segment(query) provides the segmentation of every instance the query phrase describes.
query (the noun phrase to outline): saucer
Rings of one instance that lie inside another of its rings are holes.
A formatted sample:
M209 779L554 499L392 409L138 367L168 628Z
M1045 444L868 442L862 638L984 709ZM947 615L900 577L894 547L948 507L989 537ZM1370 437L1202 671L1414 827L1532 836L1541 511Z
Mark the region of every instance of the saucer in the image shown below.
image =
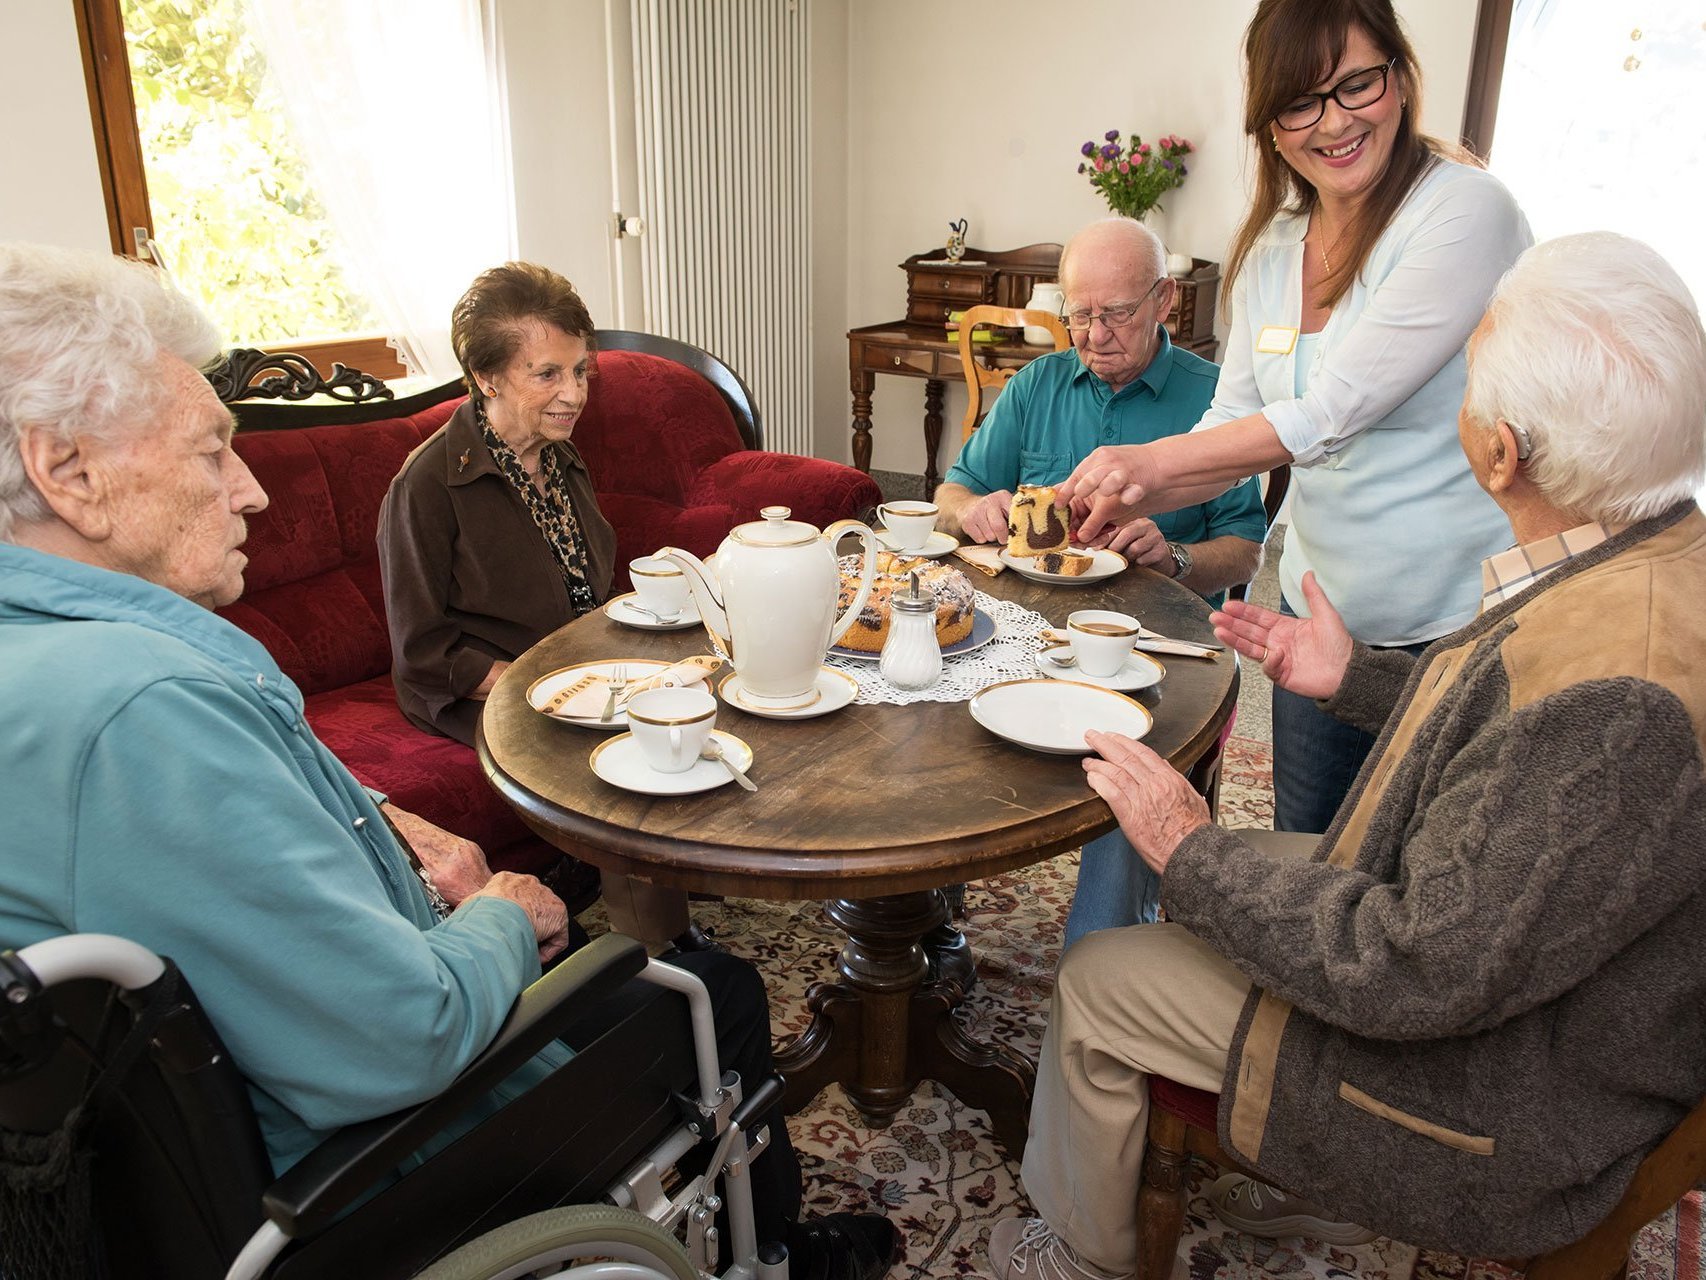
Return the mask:
M1062 649L1070 649L1070 644L1039 651L1036 659L1037 667L1044 675L1054 679L1078 681L1111 690L1130 691L1146 688L1159 683L1166 674L1164 666L1157 660L1138 652L1130 654L1121 669L1111 676L1094 676L1080 670L1076 665L1068 667L1055 664L1050 655Z
M1044 583L1066 585L1081 585L1103 580L1119 573L1128 566L1127 560L1118 553L1104 549L1097 549L1092 552L1093 563L1085 573L1077 576L1045 572L1036 566L1038 557L1017 557L1004 550L999 553L999 560L1025 579Z
M719 761L700 759L687 770L677 773L658 772L648 764L638 742L630 733L602 742L591 754L588 761L594 773L605 782L622 789L643 794L666 796L686 795L710 790L732 782L734 777ZM721 730L712 730L711 736L718 740L731 762L744 771L752 766L753 752L749 745L734 735Z
M676 620L668 622L659 622L650 615L630 607L629 602L636 598L636 593L630 592L609 600L604 607L605 615L620 624L644 630L667 631L683 629L701 624L701 619L695 602L690 599Z
M996 638L997 628L994 619L981 609L974 609L972 631L962 640L940 647L943 658L953 657L982 647ZM854 649L832 644L828 650L828 654L841 658L875 662L880 661L881 653Z
M1080 682L1039 678L1005 682L986 687L972 698L967 708L978 723L999 737L1040 752L1071 755L1091 754L1083 734L1090 729L1121 733L1133 738L1142 738L1154 724L1148 709L1121 693Z
M815 683L816 699L808 705L784 710L751 705L742 698L743 687L739 673L730 674L718 685L718 692L729 705L749 714L766 718L790 720L812 718L838 710L850 704L858 693L858 683L851 676L827 667L821 667Z
M629 727L625 710L616 710L608 721L592 717L575 717L545 712L544 707L553 696L579 679L590 676L608 676L623 667L631 679L642 679L656 674L672 664L650 658L586 662L552 671L534 681L527 691L527 700L533 708L562 723L603 731L625 730Z
M878 541L884 548L899 555L935 558L948 554L960 545L959 540L944 531L938 530L932 532L922 548L909 550L901 548L895 535L886 529L879 528L874 531Z

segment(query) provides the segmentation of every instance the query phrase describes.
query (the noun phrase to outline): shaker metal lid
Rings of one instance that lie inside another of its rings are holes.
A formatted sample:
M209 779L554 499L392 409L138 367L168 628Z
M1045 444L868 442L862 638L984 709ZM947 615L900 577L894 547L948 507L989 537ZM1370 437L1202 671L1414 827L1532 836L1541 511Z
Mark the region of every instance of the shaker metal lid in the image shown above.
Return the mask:
M819 531L808 523L791 520L791 509L784 506L770 506L760 509L762 520L739 525L732 530L729 537L738 543L756 546L781 547L805 545L818 537Z
M935 612L935 593L928 587L921 584L916 569L908 573L909 585L907 589L894 591L890 598L891 607L895 612L910 613Z

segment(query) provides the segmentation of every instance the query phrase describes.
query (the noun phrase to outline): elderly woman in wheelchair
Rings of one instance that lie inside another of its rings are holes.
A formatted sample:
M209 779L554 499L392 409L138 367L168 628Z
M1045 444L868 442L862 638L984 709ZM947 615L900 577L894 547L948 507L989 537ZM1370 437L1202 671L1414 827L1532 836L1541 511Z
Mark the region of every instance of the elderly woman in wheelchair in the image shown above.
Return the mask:
M886 1271L897 1237L883 1218L842 1214L799 1223L799 1168L776 1110L764 989L749 965L715 952L654 965L624 939L602 940L539 980L567 936L561 901L528 875L478 875L440 917L387 818L399 818L422 862L467 854L466 843L408 815L387 814L312 734L299 691L260 645L210 611L242 593L246 516L267 500L230 444L233 420L197 372L219 349L198 310L143 266L52 249L0 244L0 643L0 699L11 727L0 739L0 810L8 814L8 855L0 872L0 947L10 947L0 1065L0 1273L12 1280L105 1267L106 1274L363 1276L533 1274L579 1256L578 1246L551 1245L542 1263L497 1237L495 1263L465 1262L462 1246L508 1220L579 1200L610 1200L686 1234L687 1256L631 1213L592 1210L599 1254L645 1256L605 1275L698 1275L734 1246L728 1274L867 1280ZM84 945L77 932L125 938Z

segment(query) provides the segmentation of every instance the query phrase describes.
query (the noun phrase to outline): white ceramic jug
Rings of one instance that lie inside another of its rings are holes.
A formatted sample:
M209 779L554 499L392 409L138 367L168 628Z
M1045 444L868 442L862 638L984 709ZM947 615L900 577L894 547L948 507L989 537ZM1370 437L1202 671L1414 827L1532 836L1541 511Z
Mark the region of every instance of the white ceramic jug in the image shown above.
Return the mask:
M854 520L837 521L821 533L809 523L792 520L790 508L775 506L761 509L762 520L735 526L715 553L715 573L691 553L669 546L655 553L682 568L714 647L740 674L743 702L775 710L803 707L817 698L816 682L827 648L847 630L863 607L871 588L878 545L872 529ZM840 583L835 546L846 533L857 533L865 545L860 584L849 607L838 616L836 610Z
M1024 309L1031 310L1040 310L1056 316L1060 315L1064 306L1063 290L1056 282L1036 282ZM1053 346L1054 336L1047 328L1028 324L1024 329L1024 342L1033 345Z

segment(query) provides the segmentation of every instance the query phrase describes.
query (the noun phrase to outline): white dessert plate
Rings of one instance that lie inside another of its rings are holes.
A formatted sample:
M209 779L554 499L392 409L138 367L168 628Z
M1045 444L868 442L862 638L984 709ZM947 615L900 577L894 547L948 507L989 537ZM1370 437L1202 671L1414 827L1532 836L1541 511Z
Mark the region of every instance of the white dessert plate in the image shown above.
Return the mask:
M743 696L744 688L738 672L728 676L718 685L718 692L729 705L744 712L760 717L786 720L809 719L841 709L853 701L858 691L858 682L846 673L824 667L819 670L815 685L816 698L807 705L786 709L777 709L750 704Z
M700 759L684 772L666 773L652 769L633 734L624 734L599 744L590 755L589 764L598 777L616 787L637 793L662 796L677 796L707 791L732 782L734 777L719 761ZM711 736L719 742L727 758L744 772L753 763L753 751L749 745L734 735L721 730L713 730Z
M880 544L886 549L897 554L935 558L945 555L955 550L960 544L958 539L944 531L936 530L931 533L921 549L902 549L895 534L885 529L876 529L876 536Z
M1053 655L1071 656L1071 646L1059 646L1038 652L1036 663L1043 675L1056 679L1080 681L1102 688L1120 691L1133 691L1157 685L1165 676L1165 668L1159 661L1136 651L1129 655L1121 670L1110 676L1096 676L1083 672L1075 665L1061 665L1055 661Z
M944 658L956 656L979 648L991 642L996 637L996 625L994 619L981 609L974 609L972 631L965 639L942 647L941 652ZM880 653L848 648L835 644L827 650L830 655L851 659L876 662L880 660Z
M1038 566L1038 557L1017 557L1004 550L999 555L1000 561L1026 579L1046 583L1068 585L1081 585L1106 579L1124 570L1129 564L1121 554L1104 549L1097 549L1092 552L1093 562L1084 574L1076 576L1044 572Z
M660 622L653 616L630 605L637 599L636 593L630 592L609 600L604 607L605 615L620 624L644 630L669 631L700 625L701 619L695 602L690 600L676 619L666 622Z
M621 668L630 680L642 679L655 674L671 664L646 658L587 662L553 671L537 679L527 690L527 699L532 707L559 722L604 731L627 730L628 724L625 710L617 710L607 722L595 717L574 717L545 711L545 707L556 694L585 677L606 677L605 682Z
M1013 743L1046 753L1073 755L1089 754L1092 750L1083 738L1086 731L1094 729L1141 739L1154 724L1148 709L1123 694L1089 684L1059 679L1038 678L996 684L983 689L967 705L973 718L987 730Z

